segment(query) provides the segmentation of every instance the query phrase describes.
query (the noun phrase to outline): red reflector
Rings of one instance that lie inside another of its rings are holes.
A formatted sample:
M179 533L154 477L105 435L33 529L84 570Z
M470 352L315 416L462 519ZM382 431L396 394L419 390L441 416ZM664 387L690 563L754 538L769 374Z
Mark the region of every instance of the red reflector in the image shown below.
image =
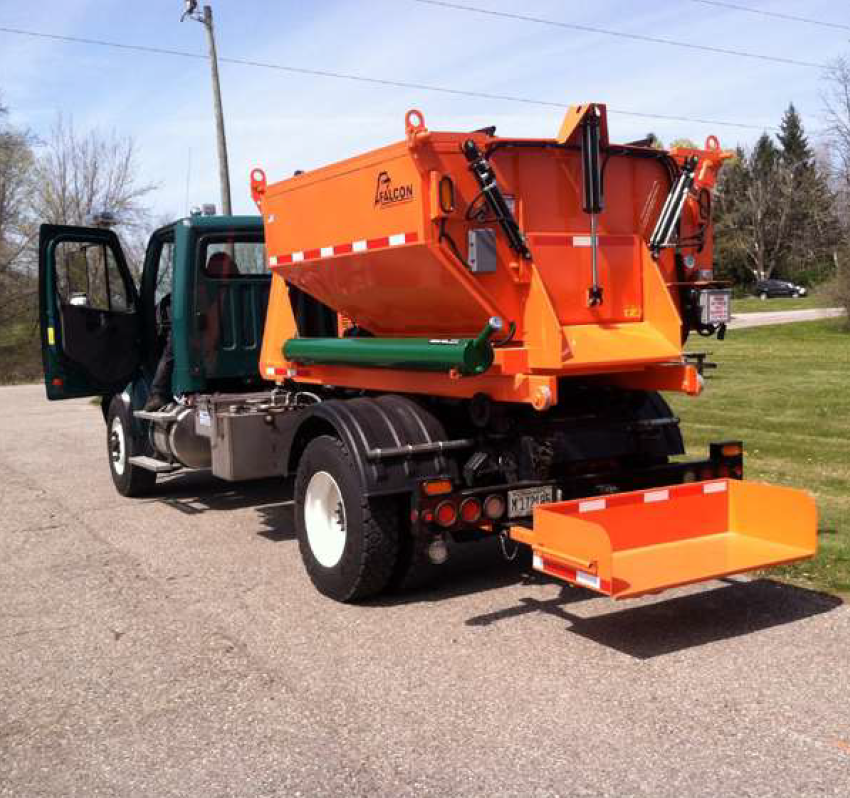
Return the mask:
M438 524L444 527L450 527L456 523L458 516L457 510L454 504L449 501L443 501L437 507L435 513L435 519Z
M51 382L52 385L55 386L59 387L63 386L63 379L61 378L53 378Z
M460 514L464 522L469 523L476 523L481 517L482 511L481 504L478 499L472 498L467 498L461 503Z

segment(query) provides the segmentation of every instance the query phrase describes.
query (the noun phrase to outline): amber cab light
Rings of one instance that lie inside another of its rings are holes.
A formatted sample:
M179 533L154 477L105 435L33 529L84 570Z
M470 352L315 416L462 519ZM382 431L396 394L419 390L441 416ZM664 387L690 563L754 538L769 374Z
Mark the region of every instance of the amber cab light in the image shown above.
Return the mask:
M744 453L741 444L727 444L722 446L721 452L724 457L735 457L740 456Z
M446 494L452 492L452 484L450 480L444 479L439 479L435 480L430 480L422 483L421 488L422 492L426 495L431 496Z

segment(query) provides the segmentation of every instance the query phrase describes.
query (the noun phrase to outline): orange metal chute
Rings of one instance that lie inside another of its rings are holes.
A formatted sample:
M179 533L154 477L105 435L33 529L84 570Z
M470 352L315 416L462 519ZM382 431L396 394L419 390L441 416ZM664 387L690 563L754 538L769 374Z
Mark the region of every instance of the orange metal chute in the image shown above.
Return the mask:
M592 103L570 108L555 139L504 139L484 133L429 131L420 112L411 110L405 117L405 138L397 143L269 185L260 169L252 172L252 195L263 213L273 286L261 360L262 374L291 374L306 382L369 387L374 390L407 391L468 398L483 390L503 401L524 402L543 410L556 398L554 388L546 387L551 399L540 401L540 380L614 373L670 390L690 390L683 381L670 381L659 366L682 362L682 324L676 269L670 251L653 258L646 243L671 183L664 161L642 148L609 144L605 105ZM313 365L307 368L283 358L283 343L298 335L283 283L294 285L377 337L463 337L476 335L491 316L516 326L514 339L484 378L456 380L450 373L433 373L424 381L393 370L376 371L352 365ZM591 222L581 203L582 165L576 134L590 113L598 116L606 156L605 183L611 187L599 217L595 250L606 301L592 307L586 300L591 278ZM520 257L492 219L479 218L474 205L481 195L461 147L468 140L485 152L526 238L531 258ZM474 273L468 266L468 235L481 228L495 229L496 269ZM705 150L672 151L671 158L680 160L697 153L700 161L699 185L710 189L724 154L713 138ZM710 243L701 247L693 268L706 270L712 264ZM689 198L683 224L698 225L699 206Z
M541 505L534 510L534 528L512 527L512 537L533 547L535 567L548 574L617 598L632 597L686 584L812 557L816 548L817 512L813 498L801 490L733 480L714 480L587 499Z

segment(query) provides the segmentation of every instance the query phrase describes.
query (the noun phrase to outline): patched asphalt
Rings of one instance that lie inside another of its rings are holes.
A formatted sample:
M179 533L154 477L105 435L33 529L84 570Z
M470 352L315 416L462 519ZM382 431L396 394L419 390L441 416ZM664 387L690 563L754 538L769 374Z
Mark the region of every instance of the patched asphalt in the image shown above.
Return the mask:
M41 386L0 388L0 796L557 796L847 796L850 786L850 609L828 595L763 579L733 578L621 604L529 574L523 562L504 563L497 548L469 550L437 589L354 606L337 605L316 593L303 572L293 534L289 484L273 480L239 488L200 474L170 477L154 498L125 500L114 492L105 457L105 432L99 409L85 400L48 404Z

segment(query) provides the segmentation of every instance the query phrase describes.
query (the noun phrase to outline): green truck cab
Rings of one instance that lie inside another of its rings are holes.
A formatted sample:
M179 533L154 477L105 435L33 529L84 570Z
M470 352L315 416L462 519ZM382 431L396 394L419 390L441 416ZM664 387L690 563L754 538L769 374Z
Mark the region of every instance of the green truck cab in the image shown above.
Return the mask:
M181 467L168 434L182 428L185 459L197 467L209 467L209 444L190 433L194 414L184 413L200 395L229 395L260 390L263 386L258 364L270 287L261 216L192 216L178 220L155 231L148 243L140 276L133 273L116 233L107 227L41 226L39 247L41 344L47 397L52 400L99 396L107 425L111 473L119 493L136 496L152 489L157 473L167 473ZM170 392L178 399L168 412L144 418L143 410L157 365L170 338L174 361ZM155 437L161 438L165 451L158 450Z
M162 227L150 237L139 282L131 271L116 234L111 229L43 225L40 232L40 307L43 359L48 399L62 399L99 395L109 399L131 385L136 404L145 396L167 335L172 335L175 362L172 383L174 395L213 390L242 389L259 384L258 363L270 283L264 250L262 220L257 216L191 216ZM236 268L223 275L212 270L216 253L229 253Z

